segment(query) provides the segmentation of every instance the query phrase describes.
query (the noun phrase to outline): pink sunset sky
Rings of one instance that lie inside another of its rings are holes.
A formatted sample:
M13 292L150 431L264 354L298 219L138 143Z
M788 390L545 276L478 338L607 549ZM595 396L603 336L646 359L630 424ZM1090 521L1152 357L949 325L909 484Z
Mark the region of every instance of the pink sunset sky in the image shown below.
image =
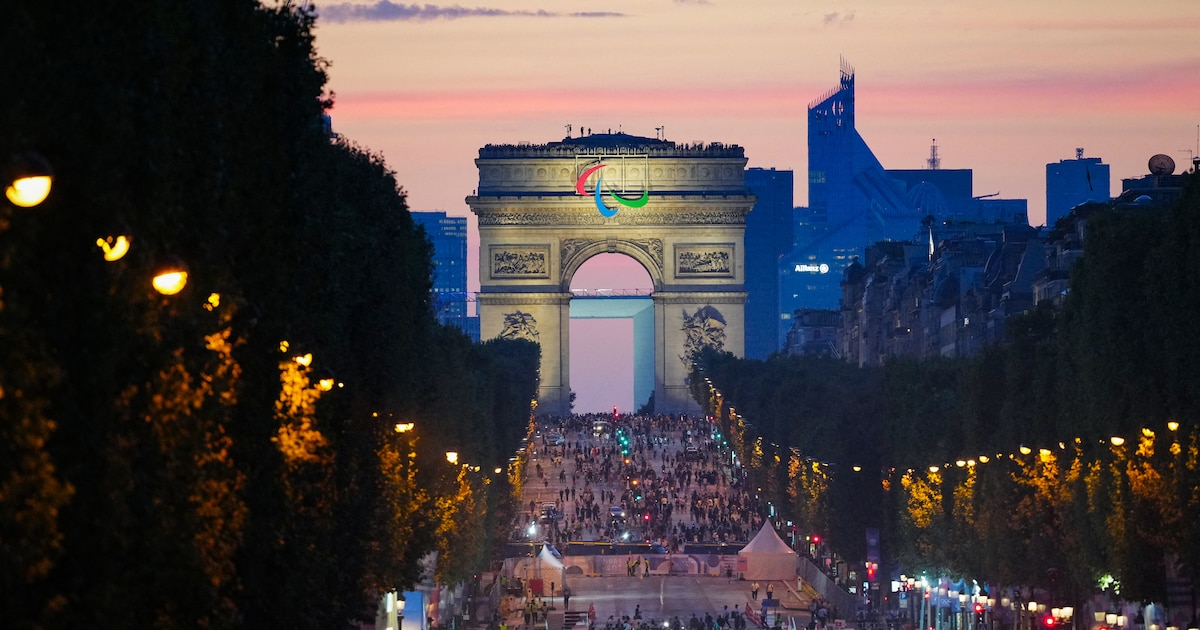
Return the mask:
M318 3L317 50L330 64L334 130L383 157L407 192L411 210L442 211L474 220L463 200L478 186L474 160L483 144L557 141L566 135L566 125L653 137L662 126L667 140L717 142L744 146L750 166L795 170L794 205L807 204L806 106L836 86L842 58L856 71L857 128L886 168L924 168L932 139L936 137L943 168L974 168L975 194L1028 199L1032 224L1045 221L1045 164L1074 157L1077 146L1111 166L1113 195L1123 179L1143 175L1150 155L1163 152L1185 166L1197 147L1200 113L1200 1L1166 0L1145 6L1123 0L869 0L856 2L811 0L470 0L470 4L409 4L375 1ZM612 340L630 335L621 319L572 322L572 383L580 412L632 405L632 386L589 374L600 360L632 361L631 342L623 359ZM648 285L646 271L618 256L590 261L575 279L575 288L618 288ZM476 267L477 247L472 241L470 265ZM619 366L595 374L622 372Z

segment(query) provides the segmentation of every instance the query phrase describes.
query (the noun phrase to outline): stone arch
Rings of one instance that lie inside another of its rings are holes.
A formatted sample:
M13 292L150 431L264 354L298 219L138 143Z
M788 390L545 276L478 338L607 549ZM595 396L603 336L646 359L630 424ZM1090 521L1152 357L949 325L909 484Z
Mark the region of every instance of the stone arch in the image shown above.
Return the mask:
M537 412L545 414L569 413L569 327L572 278L585 262L600 253L620 253L635 259L651 276L653 313L653 390L656 413L699 411L688 389L689 367L686 357L699 345L719 335L725 350L739 356L744 350L745 265L744 246L745 219L756 199L744 184L745 154L737 144L680 145L664 140L609 132L538 145L529 143L483 146L475 163L479 173L479 189L465 201L478 219L480 242L480 290L477 297L481 339L518 335L537 340L542 355ZM537 177L538 172L557 173L563 177Z
M662 244L660 240L656 243L640 243L619 239L597 239L575 248L570 248L564 243L559 280L559 289L563 292L569 292L574 275L588 260L600 254L611 253L623 254L637 261L647 272L651 279L653 290L657 292L662 287L664 274L661 252ZM657 250L659 255L653 254ZM653 239L641 239L647 241Z

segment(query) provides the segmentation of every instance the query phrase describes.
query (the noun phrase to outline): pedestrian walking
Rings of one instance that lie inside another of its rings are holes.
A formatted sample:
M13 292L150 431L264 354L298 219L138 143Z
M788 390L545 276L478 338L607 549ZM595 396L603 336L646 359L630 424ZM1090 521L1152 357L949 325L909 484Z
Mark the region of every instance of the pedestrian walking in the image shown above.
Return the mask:
M768 583L766 591L766 598L769 599L773 599L773 585L770 583Z
M757 600L759 590L760 586L758 582L753 582L751 586L751 592L753 600Z

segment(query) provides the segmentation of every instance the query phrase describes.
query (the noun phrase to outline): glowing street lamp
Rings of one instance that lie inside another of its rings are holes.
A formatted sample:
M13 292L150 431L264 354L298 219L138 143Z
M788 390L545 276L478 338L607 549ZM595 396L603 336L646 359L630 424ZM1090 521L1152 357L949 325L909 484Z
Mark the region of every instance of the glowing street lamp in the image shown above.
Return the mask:
M97 246L102 250L105 261L112 262L119 260L129 251L131 243L130 238L122 233L105 237L98 238L96 242Z
M37 206L48 197L53 182L53 173L48 162L38 154L30 152L11 157L4 180L6 198L14 205L25 208Z
M331 370L327 368L323 368L315 372L313 379L316 389L323 392L327 392L332 390L336 384L336 380L335 376Z
M160 268L154 277L152 283L154 288L163 295L176 295L186 286L188 275L187 266L175 259L171 259Z
M454 464L458 464L458 456L459 454L455 451L447 451L445 455L446 455L446 459L449 463Z

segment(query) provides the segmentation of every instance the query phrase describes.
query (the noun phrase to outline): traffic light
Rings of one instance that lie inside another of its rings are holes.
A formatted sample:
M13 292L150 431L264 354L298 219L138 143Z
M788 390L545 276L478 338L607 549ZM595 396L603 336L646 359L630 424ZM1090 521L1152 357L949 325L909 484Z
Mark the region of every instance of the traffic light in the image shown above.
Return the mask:
M977 626L984 623L985 619L984 614L985 609L982 603L974 603L974 609L976 621Z
M1056 624L1055 618L1051 615L1046 615L1042 621L1042 625L1047 628L1053 628Z

